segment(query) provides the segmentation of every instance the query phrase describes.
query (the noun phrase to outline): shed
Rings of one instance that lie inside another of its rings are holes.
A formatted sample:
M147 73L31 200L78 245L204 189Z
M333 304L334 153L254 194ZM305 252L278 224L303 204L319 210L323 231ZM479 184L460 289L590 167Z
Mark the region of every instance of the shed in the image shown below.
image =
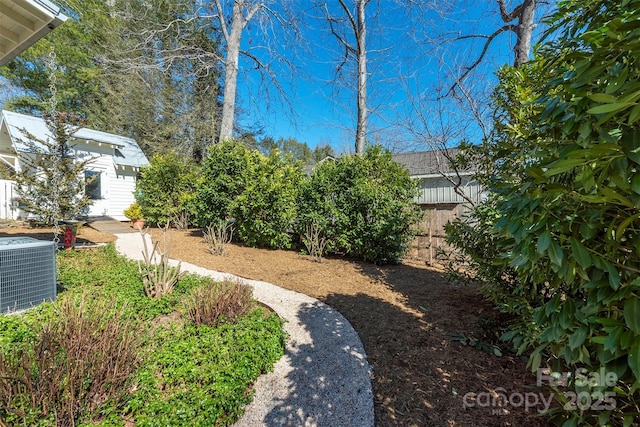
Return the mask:
M77 158L93 158L85 170L85 178L94 178L85 189L92 201L88 216L110 216L119 220L126 220L122 212L135 201L134 194L137 175L140 168L150 163L134 139L122 136L81 127L72 136L72 148ZM31 152L26 141L25 130L38 139L45 140L52 138L43 118L36 117L3 110L0 122L0 163L18 172L22 168L20 154L26 155ZM11 181L5 181L5 188L0 184L0 212L4 218L14 218L23 217L27 214L19 211L11 199L15 195L6 189L6 183ZM37 141L29 141L37 146Z
M437 248L446 249L444 226L449 221L462 214L471 204L480 202L484 196L483 190L474 178L475 169L456 171L451 167L448 157L455 157L459 149L451 148L445 151L435 150L397 154L393 156L394 161L404 166L412 178L420 181L420 191L415 201L425 212L425 219L419 225L420 233L414 244L412 254L427 258L432 263L436 256Z

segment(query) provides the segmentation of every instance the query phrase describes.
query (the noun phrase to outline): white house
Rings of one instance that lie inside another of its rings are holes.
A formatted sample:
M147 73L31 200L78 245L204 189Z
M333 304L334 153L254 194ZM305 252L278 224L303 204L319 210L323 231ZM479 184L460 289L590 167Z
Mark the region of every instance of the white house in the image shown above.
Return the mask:
M85 178L94 178L85 188L92 202L88 216L110 216L119 220L127 220L122 213L134 200L136 178L140 168L149 164L148 160L134 139L81 127L73 134L72 150L77 158L93 158L85 170ZM20 157L32 152L27 143L38 145L37 141L27 141L25 131L33 135L36 139L46 141L52 138L50 132L42 118L2 110L0 121L0 164L20 172L22 167ZM20 211L12 199L17 197L11 181L0 181L0 218L15 218L27 216Z

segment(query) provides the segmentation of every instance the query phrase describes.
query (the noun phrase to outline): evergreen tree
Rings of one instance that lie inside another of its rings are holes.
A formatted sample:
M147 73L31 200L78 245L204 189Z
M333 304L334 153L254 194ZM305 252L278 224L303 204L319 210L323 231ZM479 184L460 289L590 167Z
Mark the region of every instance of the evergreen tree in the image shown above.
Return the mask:
M16 172L15 177L17 191L20 195L22 209L35 215L45 224L52 225L57 220L73 218L86 214L91 201L85 191L85 186L90 183L85 181L84 170L93 158L80 159L76 157L71 144L72 136L82 125L82 119L67 113L54 113L44 116L49 135L44 138L36 136L24 129L21 142L27 146L29 153L19 153L22 169Z

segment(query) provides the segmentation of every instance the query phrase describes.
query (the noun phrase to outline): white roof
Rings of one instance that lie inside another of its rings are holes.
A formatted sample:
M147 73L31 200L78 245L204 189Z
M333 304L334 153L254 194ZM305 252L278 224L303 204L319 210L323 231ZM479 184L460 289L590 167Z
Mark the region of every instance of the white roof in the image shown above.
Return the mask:
M66 21L67 18L56 5L47 0L0 0L0 66L4 65L14 58L56 27Z
M116 165L123 166L139 167L149 165L148 160L135 140L122 136L81 127L72 136L76 142L88 142L100 145L108 145L114 148L113 160ZM36 117L3 110L0 122L0 128L6 127L16 151L21 152L32 152L33 150L26 144L27 138L25 131L40 140L46 141L53 140L53 136L49 130L44 119ZM36 141L27 141L31 144L42 146Z

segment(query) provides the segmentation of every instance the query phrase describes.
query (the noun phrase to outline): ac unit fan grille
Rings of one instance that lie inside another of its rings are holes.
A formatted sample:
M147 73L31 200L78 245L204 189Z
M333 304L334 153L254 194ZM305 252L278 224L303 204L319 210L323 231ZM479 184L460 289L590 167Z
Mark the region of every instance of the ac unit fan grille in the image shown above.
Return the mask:
M53 242L47 242L29 238L5 238L0 240L0 311L7 313L31 308L45 301L54 300L56 296L55 247Z

